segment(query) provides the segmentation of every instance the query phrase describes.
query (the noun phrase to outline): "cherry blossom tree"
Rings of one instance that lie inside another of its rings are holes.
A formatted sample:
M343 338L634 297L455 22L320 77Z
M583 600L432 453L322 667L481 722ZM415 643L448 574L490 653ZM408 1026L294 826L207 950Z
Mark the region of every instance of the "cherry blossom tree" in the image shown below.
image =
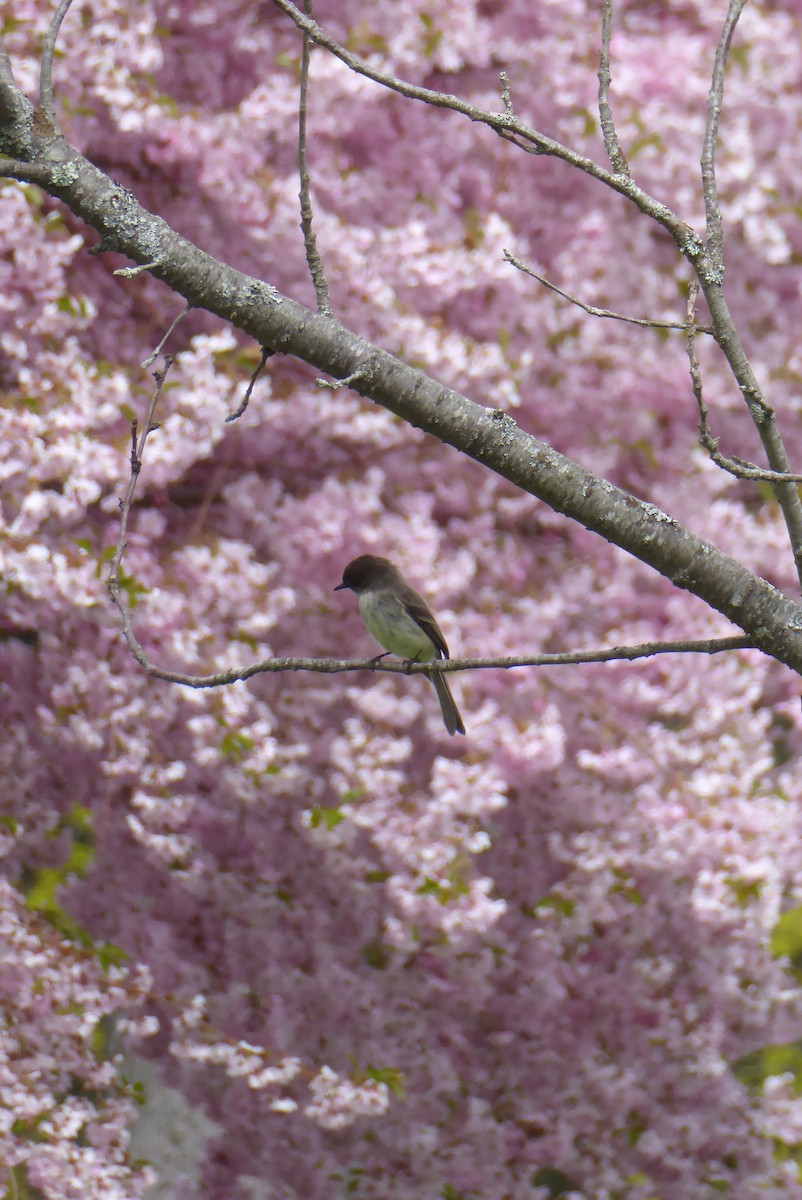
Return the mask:
M3 728L1 1153L9 1196L137 1197L156 1180L169 1197L589 1197L628 1200L802 1196L798 951L802 630L797 601L802 555L799 177L793 152L802 124L802 5L546 3L319 4L312 16L286 1L22 0L0 6L0 378L3 387L0 692ZM364 550L387 554L430 596L455 656L453 682L469 732L457 747L445 737L431 689L398 663L363 670L373 650L352 605L332 592L347 561ZM137 1136L163 1085L210 1124L192 1163L140 1162ZM500 657L541 663L525 669L461 668ZM158 1069L135 1084L133 1052Z

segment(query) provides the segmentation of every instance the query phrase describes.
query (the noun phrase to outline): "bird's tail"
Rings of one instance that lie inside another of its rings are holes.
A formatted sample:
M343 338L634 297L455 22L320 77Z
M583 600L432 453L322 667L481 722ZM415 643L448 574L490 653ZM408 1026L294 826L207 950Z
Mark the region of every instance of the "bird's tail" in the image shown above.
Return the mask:
M436 691L440 705L443 718L448 733L453 736L456 732L465 735L465 727L445 675L439 672L427 676L431 681Z

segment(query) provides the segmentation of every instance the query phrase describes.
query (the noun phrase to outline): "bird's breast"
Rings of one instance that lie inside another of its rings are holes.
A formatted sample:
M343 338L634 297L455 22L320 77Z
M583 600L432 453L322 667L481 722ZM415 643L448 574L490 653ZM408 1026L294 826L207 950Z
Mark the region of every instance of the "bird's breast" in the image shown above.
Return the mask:
M361 615L368 630L384 649L404 659L427 661L437 657L436 648L424 630L408 613L402 603L390 592L369 591L360 595L358 601Z

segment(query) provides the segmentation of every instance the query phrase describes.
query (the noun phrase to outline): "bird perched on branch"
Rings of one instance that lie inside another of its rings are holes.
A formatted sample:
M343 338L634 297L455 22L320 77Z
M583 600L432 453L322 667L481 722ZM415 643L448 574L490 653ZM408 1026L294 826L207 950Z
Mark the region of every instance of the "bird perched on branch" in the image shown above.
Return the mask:
M360 612L366 628L386 651L411 662L425 662L440 658L449 659L449 651L442 633L426 602L406 581L397 567L386 558L365 554L351 561L344 569L342 581L334 590L350 589L357 595ZM465 734L465 728L445 675L440 672L425 675L433 684L439 700L444 722L449 735Z

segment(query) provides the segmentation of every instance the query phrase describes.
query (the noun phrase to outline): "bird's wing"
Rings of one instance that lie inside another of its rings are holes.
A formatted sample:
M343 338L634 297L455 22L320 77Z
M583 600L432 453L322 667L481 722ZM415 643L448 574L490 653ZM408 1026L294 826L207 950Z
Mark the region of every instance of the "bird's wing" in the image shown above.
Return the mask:
M404 595L404 607L409 616L422 628L434 645L440 657L447 659L450 657L448 648L443 635L434 617L428 607L422 599L413 593L413 596Z

